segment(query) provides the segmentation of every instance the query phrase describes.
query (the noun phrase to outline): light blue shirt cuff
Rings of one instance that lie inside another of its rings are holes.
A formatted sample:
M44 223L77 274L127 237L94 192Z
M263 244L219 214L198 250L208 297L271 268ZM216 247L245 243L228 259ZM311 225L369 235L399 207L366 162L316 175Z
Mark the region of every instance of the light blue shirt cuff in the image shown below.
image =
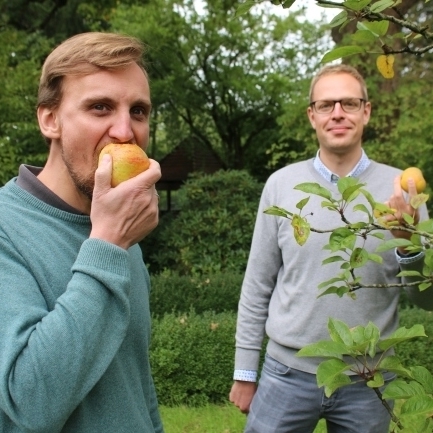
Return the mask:
M421 252L417 254L413 255L401 255L401 253L399 253L398 254L397 249L395 249L395 255L397 259L398 263L405 264L407 264L412 263L421 259L424 257L424 252Z
M235 380L251 382L256 382L257 378L257 371L251 370L235 370L234 373L233 379Z

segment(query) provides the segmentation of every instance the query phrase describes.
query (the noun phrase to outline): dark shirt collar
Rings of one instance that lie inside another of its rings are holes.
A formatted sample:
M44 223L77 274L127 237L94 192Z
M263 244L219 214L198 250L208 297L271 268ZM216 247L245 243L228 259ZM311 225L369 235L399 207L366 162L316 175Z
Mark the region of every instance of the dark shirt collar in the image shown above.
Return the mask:
M19 168L19 173L16 182L17 185L40 200L51 206L59 209L63 211L75 214L86 215L82 212L71 206L55 194L38 179L37 176L42 170L42 168L22 164Z

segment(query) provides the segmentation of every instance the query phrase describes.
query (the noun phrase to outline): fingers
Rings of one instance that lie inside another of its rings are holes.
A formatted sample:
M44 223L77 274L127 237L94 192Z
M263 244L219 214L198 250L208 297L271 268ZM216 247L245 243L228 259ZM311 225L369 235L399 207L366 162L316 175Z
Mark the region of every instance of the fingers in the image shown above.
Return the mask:
M95 172L95 182L93 195L96 196L103 193L108 191L111 187L112 165L112 159L110 155L106 153L101 160Z

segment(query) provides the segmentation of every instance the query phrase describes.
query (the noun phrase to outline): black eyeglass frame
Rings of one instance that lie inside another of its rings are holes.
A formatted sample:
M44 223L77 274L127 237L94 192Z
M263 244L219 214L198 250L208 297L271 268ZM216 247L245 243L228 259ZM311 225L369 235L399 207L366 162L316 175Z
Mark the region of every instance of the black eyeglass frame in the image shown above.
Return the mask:
M340 100L318 100L311 102L310 102L309 106L318 114L329 114L333 112L335 108L335 103L340 103L340 105L343 111L347 113L352 113L360 111L363 103L366 104L367 100L363 98L344 98ZM343 106L342 102L348 100L359 100L361 103L358 109L353 111L346 111ZM315 104L320 101L331 102L333 103L332 109L328 112L322 113L317 111Z

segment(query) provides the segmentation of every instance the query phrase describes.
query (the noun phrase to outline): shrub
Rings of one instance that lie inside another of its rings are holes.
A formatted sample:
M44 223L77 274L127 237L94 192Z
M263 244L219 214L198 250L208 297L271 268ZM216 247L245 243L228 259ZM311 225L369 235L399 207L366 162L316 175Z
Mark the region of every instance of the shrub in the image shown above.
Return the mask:
M232 313L220 313L206 312L202 315L191 312L183 315L167 314L160 319L153 319L152 339L150 360L159 403L168 406L175 406L183 404L193 406L201 406L210 403L218 403L227 402L228 395L232 384L234 357L234 341L236 321L236 315Z
M424 337L400 343L396 347L396 353L397 355L405 366L423 366L433 373L433 312L423 310L417 307L405 308L400 309L400 325L409 328L416 324L423 324L427 338Z
M159 227L141 243L145 260L153 274L168 269L184 275L195 274L204 274L227 271L232 272L243 272L245 269L261 192L263 186L245 171L221 171L209 175L195 172L179 191L178 198L180 210L177 214L170 213L161 218Z
M150 299L151 311L153 315L158 316L173 312L182 313L188 312L192 309L197 313L202 313L206 311L213 311L217 313L227 311L236 312L240 295L240 291L243 278L243 274L227 273L212 274L205 276L186 276L180 275L170 272L164 272L160 274L151 276L151 290Z

